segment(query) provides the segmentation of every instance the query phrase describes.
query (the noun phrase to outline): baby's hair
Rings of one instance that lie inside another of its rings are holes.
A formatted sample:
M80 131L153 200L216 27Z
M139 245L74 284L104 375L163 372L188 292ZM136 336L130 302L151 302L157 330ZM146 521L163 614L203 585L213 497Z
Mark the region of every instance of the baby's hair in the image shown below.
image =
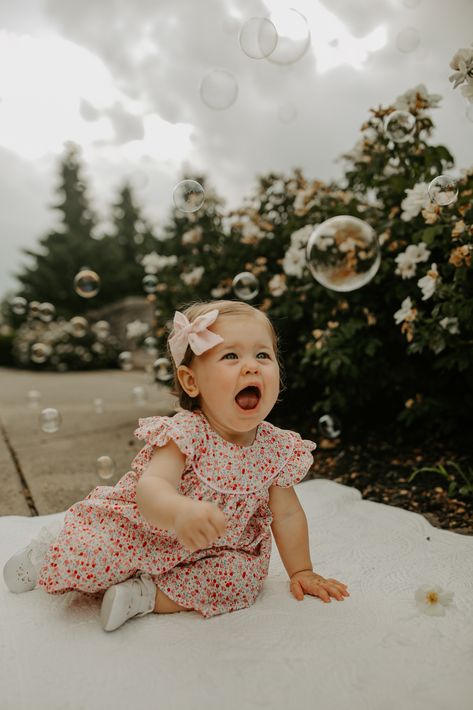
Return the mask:
M198 317L205 314L214 309L218 309L219 313L218 317L225 316L240 316L257 315L262 316L269 326L272 338L273 346L281 373L283 372L282 364L280 360L278 336L272 322L264 312L242 301L222 300L215 300L213 301L202 301L194 302L184 307L179 309L187 318L191 324ZM174 380L171 393L178 397L180 408L187 410L194 411L200 407L199 397L190 397L182 387L177 376L177 368L174 362L168 344L167 348L169 361L172 363ZM180 365L190 366L195 356L190 347L188 346L184 357ZM173 327L169 333L168 340L174 333Z

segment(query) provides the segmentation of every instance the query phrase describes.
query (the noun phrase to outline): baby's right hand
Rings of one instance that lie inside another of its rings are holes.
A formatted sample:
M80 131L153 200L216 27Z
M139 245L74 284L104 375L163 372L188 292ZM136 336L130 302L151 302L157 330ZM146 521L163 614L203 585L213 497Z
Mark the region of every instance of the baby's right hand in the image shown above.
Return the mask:
M226 520L225 516L219 507L214 503L203 501L189 500L187 505L178 513L175 519L174 528L178 541L193 552L199 549L204 549L226 532Z

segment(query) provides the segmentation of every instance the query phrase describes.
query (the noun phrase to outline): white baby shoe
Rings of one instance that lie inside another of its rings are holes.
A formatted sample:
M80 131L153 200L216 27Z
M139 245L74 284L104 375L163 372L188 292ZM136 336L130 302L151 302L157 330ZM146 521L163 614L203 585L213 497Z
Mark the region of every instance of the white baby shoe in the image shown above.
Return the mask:
M114 631L132 617L145 615L153 611L155 606L156 587L148 574L141 574L140 576L132 577L124 582L111 586L105 593L102 602L100 615L102 627L106 631Z
M31 542L28 546L17 552L7 561L3 569L3 575L6 585L11 592L16 593L20 593L33 590L36 586L38 576L35 568L31 560L31 554L33 550Z

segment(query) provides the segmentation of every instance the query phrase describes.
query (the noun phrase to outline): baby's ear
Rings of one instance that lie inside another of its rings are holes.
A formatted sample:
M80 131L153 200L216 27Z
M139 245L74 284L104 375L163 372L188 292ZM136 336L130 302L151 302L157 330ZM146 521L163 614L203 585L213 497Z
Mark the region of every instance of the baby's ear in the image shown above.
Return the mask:
M181 365L177 370L177 376L183 390L191 397L196 397L199 393L199 389L193 371L189 367Z

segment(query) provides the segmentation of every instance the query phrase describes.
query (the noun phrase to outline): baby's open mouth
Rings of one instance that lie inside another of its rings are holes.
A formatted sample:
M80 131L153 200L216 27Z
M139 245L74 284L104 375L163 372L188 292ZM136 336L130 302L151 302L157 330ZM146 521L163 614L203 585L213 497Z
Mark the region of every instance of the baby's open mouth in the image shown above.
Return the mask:
M237 403L241 408L245 410L249 410L253 409L257 406L260 399L261 395L259 388L255 386L244 387L236 396L235 399Z

